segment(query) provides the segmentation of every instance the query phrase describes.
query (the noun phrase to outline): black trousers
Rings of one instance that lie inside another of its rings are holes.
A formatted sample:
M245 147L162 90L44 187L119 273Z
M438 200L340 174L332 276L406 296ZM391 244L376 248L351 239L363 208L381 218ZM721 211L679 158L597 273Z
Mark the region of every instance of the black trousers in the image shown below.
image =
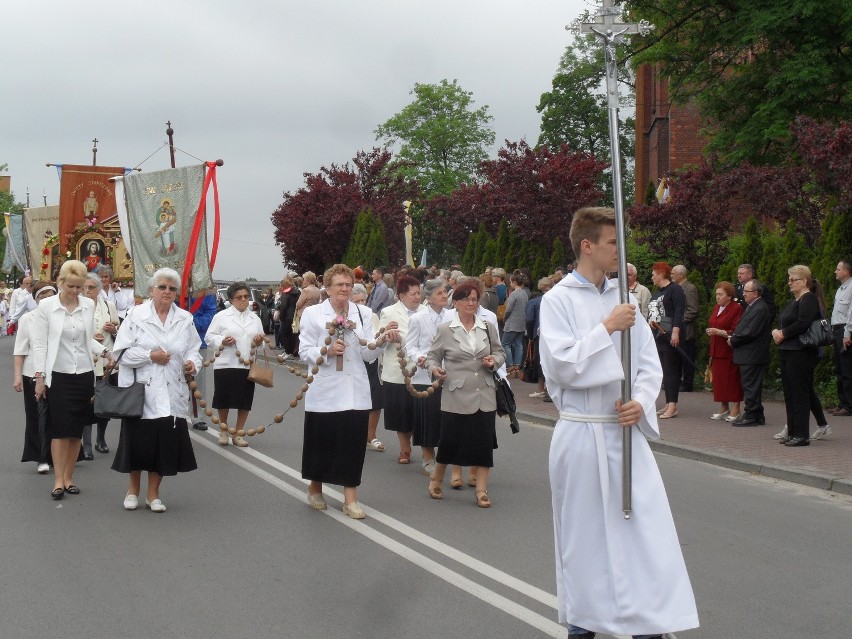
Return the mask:
M788 433L789 437L809 438L809 417L811 410L815 408L821 413L822 409L813 387L814 371L818 362L817 348L807 348L799 350L779 350L781 375L787 418ZM814 398L817 405L813 406Z
M767 365L740 365L740 378L744 399L744 418L748 418L765 419L764 408L762 402L762 390L764 378L768 367Z
M666 403L677 403L679 395L679 389L681 381L682 367L682 360L680 352L666 341L658 339L657 346L663 372L663 386Z
M696 353L696 339L686 340L681 342L681 348L683 352L682 363L683 372L682 375L682 386L684 391L692 392L694 383L695 371L694 365Z
M838 402L839 407L852 411L852 347L843 350L843 345L844 325L833 325L834 349L834 353Z

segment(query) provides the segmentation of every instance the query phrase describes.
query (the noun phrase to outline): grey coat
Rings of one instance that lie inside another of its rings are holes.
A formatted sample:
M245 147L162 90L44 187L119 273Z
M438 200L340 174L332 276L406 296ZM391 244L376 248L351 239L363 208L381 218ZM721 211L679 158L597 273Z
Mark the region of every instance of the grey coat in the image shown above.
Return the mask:
M495 358L494 371L505 363L505 353L502 349L497 331L490 323L478 318L475 328L475 353L470 352L468 337L463 327L456 324L457 319L444 324L439 327L426 361L426 368L431 373L435 367L443 368L447 374L441 395L441 410L459 414L472 414L480 410L487 412L496 410L495 384L492 372L483 365L482 358L490 354ZM483 323L487 331L482 328Z
M526 329L525 316L527 303L529 300L529 290L523 287L512 290L508 297L504 319L504 324L503 328L504 332L519 332L523 333Z

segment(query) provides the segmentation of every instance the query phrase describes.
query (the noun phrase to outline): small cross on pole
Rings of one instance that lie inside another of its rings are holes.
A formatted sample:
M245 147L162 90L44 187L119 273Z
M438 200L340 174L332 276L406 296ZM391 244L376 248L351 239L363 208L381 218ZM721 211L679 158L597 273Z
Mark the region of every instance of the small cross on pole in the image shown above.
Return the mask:
M92 142L93 142L93 146L92 150L93 154L93 166L96 166L96 161L97 147L98 139L94 138Z
M605 49L605 65L611 151L613 189L618 255L619 291L621 303L629 303L627 281L626 232L624 217L618 127L618 97L616 45L623 41L623 36L637 34L646 35L655 28L646 21L635 23L623 23L619 21L621 9L610 0L602 0L602 7L598 10L596 22L579 24L579 33L593 33L603 42ZM622 505L625 519L630 519L632 511L632 428L623 428ZM629 331L621 331L621 355L624 377L622 384L622 402L627 403L632 397L631 364L631 344Z
M170 158L171 168L176 168L175 151L174 153L173 137L174 131L171 125L171 121L167 121L167 129L166 131L168 138L170 154Z

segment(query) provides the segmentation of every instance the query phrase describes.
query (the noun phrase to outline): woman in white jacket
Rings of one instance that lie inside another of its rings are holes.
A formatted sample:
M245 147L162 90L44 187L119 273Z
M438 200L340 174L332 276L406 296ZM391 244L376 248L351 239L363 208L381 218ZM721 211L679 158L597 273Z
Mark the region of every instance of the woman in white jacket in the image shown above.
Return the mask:
M66 494L77 495L81 490L73 483L73 474L79 452L83 427L95 420L91 402L94 392L94 376L93 361L100 356L106 357L108 352L94 337L94 302L81 295L87 271L84 263L70 259L61 266L57 282L59 294L42 301L34 312L31 324L31 337L36 399L46 398L48 409L46 435L51 441L51 451L54 467L54 487L50 495L57 500Z
M204 337L208 346L214 353L224 346L214 363L214 394L211 407L218 410L219 422L227 424L230 409L237 410L237 418L234 426L237 431L243 430L253 404L255 383L248 379L251 348L262 344L264 333L260 317L249 309L250 291L246 283L238 282L228 286L226 293L231 306L215 314ZM232 439L233 445L247 448L248 444L243 436L235 435ZM228 446L228 432L219 431L219 445Z
M195 470L197 466L186 423L191 412L190 393L187 376L194 376L202 364L199 352L201 341L195 328L191 313L174 305L180 286L180 276L173 269L161 268L155 272L149 281L150 299L129 311L117 334L114 349L120 359L119 386L126 387L138 380L146 385L142 418L122 420L120 439L112 469L130 475L129 487L123 503L126 510L135 510L138 506L142 471L148 471L147 507L154 512L165 512L166 508L159 494L162 477Z

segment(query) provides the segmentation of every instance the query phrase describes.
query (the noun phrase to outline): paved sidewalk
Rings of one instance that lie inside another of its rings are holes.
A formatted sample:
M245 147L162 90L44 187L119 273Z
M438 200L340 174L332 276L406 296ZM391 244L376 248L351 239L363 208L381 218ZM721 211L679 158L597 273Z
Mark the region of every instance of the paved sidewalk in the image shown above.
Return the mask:
M708 417L718 409L710 393L704 392L680 393L677 418L660 421L661 440L650 442L653 450L767 476L852 495L852 417L834 417L826 414L833 433L818 441L812 440L810 446L791 448L781 445L771 437L781 430L786 422L784 402L765 402L767 424L759 427L733 427L728 422L712 420ZM537 390L536 385L511 379L520 419L553 425L558 414L553 404L530 398L529 394ZM811 415L811 433L817 427ZM657 406L664 405L661 398Z

